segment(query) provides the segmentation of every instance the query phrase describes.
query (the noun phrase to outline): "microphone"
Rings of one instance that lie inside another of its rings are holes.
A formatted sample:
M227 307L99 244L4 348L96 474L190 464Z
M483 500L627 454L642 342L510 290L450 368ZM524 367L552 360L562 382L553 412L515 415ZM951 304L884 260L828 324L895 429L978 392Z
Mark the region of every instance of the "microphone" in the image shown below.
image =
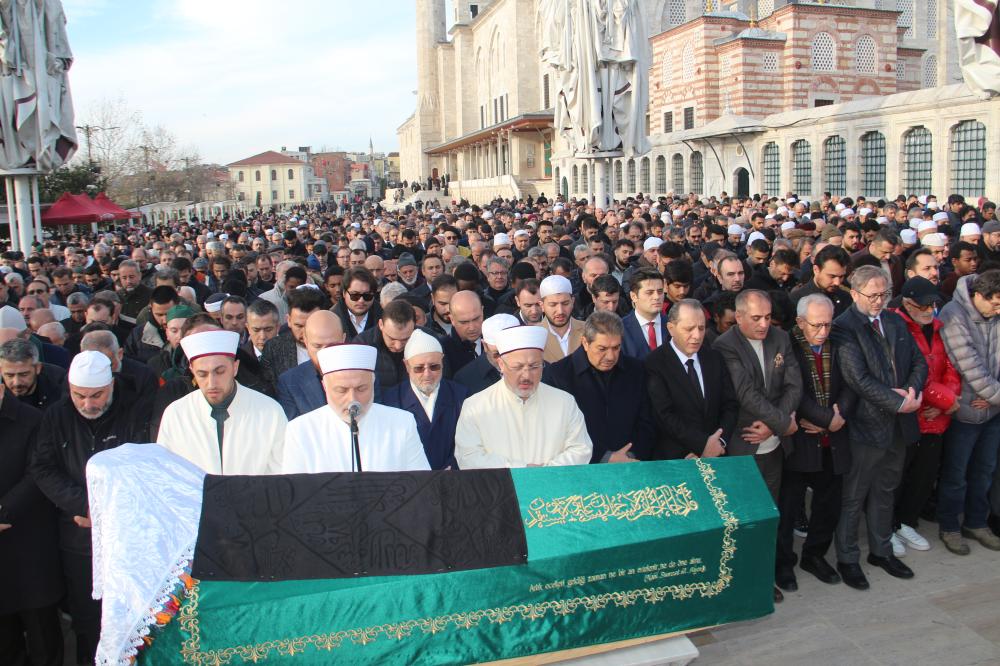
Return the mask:
M361 409L361 404L357 401L352 401L348 407L348 413L351 418L355 419L359 416Z

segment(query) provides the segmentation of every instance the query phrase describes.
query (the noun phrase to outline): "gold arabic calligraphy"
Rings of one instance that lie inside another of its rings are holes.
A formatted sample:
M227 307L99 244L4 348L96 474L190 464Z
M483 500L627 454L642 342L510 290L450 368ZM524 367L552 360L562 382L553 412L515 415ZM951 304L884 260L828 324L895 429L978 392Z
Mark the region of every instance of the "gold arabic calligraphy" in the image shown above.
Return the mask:
M647 517L685 516L698 509L698 503L692 499L691 493L684 482L676 486L662 485L655 487L646 487L614 494L592 493L585 495L573 495L546 500L537 497L528 506L529 519L525 522L527 528L537 527L541 528L570 523L579 523L601 520L606 522L610 519L633 521Z

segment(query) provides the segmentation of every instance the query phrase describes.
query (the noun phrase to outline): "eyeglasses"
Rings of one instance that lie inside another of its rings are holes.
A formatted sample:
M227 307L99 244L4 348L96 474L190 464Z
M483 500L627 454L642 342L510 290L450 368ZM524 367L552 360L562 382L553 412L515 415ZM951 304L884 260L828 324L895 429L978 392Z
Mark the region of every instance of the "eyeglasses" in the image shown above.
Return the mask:
M488 273L489 278L490 277L504 277L507 275L507 271L492 271Z
M375 295L370 292L361 293L350 291L347 292L351 300L356 301L362 300L369 302L373 300Z
M832 322L813 323L806 320L803 320L810 328L818 330L824 330L832 328Z
M524 372L533 373L541 371L543 367L543 363L539 362L539 363L515 365L506 365L512 374L518 375Z
M411 370L417 375L424 374L425 371L429 371L433 373L441 372L443 365L440 363L429 363L431 364L422 365L424 364L411 366Z
M879 293L873 294L866 294L860 291L856 290L858 294L866 298L869 302L874 303L890 299L892 295L892 291L887 291Z

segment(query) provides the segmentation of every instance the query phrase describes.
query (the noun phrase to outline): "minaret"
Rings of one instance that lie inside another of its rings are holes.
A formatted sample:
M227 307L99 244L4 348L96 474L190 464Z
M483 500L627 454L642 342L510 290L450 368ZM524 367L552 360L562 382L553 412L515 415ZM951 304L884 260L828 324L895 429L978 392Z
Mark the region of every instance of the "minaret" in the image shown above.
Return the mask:
M442 141L439 123L439 76L436 44L446 41L445 14L445 0L416 0L417 89L416 120L419 130L421 151ZM427 157L421 156L421 177L426 178L430 173Z

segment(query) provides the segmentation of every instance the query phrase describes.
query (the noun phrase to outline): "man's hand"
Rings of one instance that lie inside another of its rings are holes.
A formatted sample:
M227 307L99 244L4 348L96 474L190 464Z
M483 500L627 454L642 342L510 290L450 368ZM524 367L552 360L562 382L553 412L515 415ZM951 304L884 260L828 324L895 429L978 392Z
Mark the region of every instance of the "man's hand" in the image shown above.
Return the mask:
M917 395L912 387L905 391L900 388L891 389L904 398L903 402L897 409L898 413L905 414L914 413L920 409L922 402L922 393Z
M830 432L837 432L845 426L846 421L840 413L838 404L834 404L833 407L834 415L827 429Z
M921 410L921 415L924 419L929 421L935 419L941 415L941 410L937 408L932 407L928 407Z
M758 420L754 422L749 426L743 429L742 434L745 441L752 444L759 444L773 435L773 431L764 423Z
M945 413L949 415L953 414L959 410L960 406L959 400L957 398Z
M92 526L91 520L87 517L79 516L74 516L73 520L79 527L84 528L91 528Z
M987 400L980 398L976 398L971 402L971 406L975 409L980 410L984 410L989 408L990 404Z
M721 442L721 436L723 432L723 428L718 428L707 440L701 457L709 458L722 456L724 454L725 450Z
M792 412L790 416L790 422L788 427L782 436L790 436L794 434L798 429L798 425L796 421L796 413Z
M0 532L2 532L6 530L11 528L13 526L10 524L0 523Z
M806 419L801 419L799 423L800 427L808 434L815 435L824 434L824 429L814 424Z
M608 460L609 463L619 463L640 462L635 458L628 453L632 446L632 443L629 443L620 449L611 453Z

